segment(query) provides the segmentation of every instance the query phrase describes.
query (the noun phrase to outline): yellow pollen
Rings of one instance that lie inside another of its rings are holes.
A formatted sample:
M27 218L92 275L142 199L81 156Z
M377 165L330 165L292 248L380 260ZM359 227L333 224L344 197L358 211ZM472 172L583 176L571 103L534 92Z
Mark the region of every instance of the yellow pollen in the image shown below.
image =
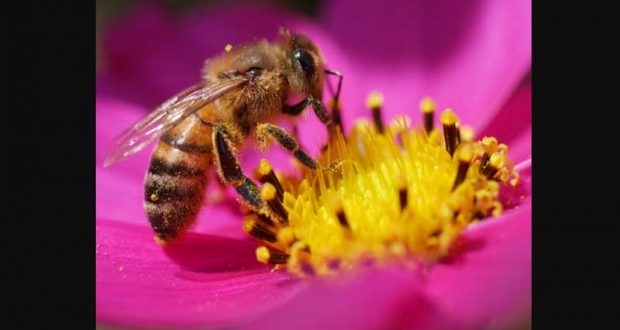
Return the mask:
M152 193L150 196L150 200L154 202L156 202L159 198L159 197L156 193Z
M275 198L276 194L276 190L274 186L270 183L265 183L262 188L261 191L261 195L262 199L267 201L272 200Z
M498 168L502 166L504 162L504 156L498 153L494 153L496 154L491 155L490 160L490 164L496 168Z
M244 218L243 225L243 230L244 232L249 234L254 226L255 224L255 217L256 216L252 215Z
M466 142L472 142L474 138L474 133L473 129L469 126L464 125L464 126L460 128L461 139Z
M295 239L294 232L293 228L289 227L283 227L277 234L277 241L282 243L287 246L291 245L294 241Z
M452 109L447 109L442 112L440 120L441 120L442 124L447 125L454 125L458 122L458 118Z
M432 112L436 109L436 105L434 101L430 98L428 97L424 97L420 103L420 108L423 113L428 113Z
M499 149L499 146L497 140L493 137L484 137L481 141L481 145L483 146L485 151L489 154L491 154L495 152Z
M258 232L254 218L244 221L244 231L250 233L265 245L256 250L257 260L263 263L280 264L291 273L301 277L335 274L371 263L375 267L394 262L414 267L421 263L431 263L448 254L452 245L466 227L487 217L500 215L503 209L499 199L500 184L516 183L519 174L513 170L513 164L507 157L507 147L490 136L476 142L472 128L462 126L459 138L452 140L454 157L447 151L445 138L438 128L426 131L422 124L413 127L410 119L403 117L390 122L381 133L371 121L361 120L353 124L351 132L345 136L340 132L330 140L317 159L317 171L299 167L303 177L277 177L284 191L281 206L284 211L265 215L272 218L276 213L287 216L287 222L270 219L274 225L266 229L267 233ZM263 184L260 196L272 206L280 206L274 185L268 182ZM441 123L454 129L459 119L450 108L441 114ZM371 108L381 106L382 98L379 93L369 96L368 103ZM424 110L435 106L431 99L424 99L420 105L424 113L433 112ZM261 162L258 173L271 172L271 167Z
M367 100L367 104L368 108L373 109L379 108L382 106L383 102L383 96L381 93L377 92L373 92L368 96Z
M231 52L231 51L233 48L234 47L230 44L227 44L224 49L225 49L226 52Z
M459 160L465 162L469 162L472 160L473 156L473 147L469 144L463 144L460 148L458 154Z
M266 247L262 246L256 249L256 256L258 261L262 263L267 264L269 260L270 256L270 252L269 251Z
M272 168L270 164L267 160L263 159L261 159L259 164L258 171L257 171L259 175L264 176L268 175L272 170Z

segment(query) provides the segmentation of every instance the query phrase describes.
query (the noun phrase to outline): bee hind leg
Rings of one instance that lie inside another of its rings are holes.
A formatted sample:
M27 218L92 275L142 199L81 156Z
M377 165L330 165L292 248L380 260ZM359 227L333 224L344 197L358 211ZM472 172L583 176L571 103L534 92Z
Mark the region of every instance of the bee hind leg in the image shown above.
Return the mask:
M213 138L214 152L218 173L223 183L232 185L242 199L243 203L256 211L262 210L266 205L261 197L260 190L257 185L242 172L236 152L232 142L227 135L224 127L220 126L216 126L213 131L212 140Z
M268 138L274 139L281 146L290 153L304 165L311 169L317 169L316 161L308 155L305 151L301 149L297 140L290 134L280 127L272 124L262 123L257 126L257 138L261 144L265 145Z

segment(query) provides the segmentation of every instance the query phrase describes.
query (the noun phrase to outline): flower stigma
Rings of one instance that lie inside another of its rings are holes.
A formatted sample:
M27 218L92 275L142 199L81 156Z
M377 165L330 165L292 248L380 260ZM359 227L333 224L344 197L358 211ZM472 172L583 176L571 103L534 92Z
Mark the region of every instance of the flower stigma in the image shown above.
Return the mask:
M317 162L317 170L311 170L299 165L302 177L276 175L271 165L263 159L256 171L256 177L262 183L261 196L268 206L259 212L248 212L244 218L243 230L263 244L256 251L257 261L274 265L300 277L335 274L364 265L380 266L393 262L406 265L429 264L449 254L456 240L465 228L488 217L501 215L503 208L499 198L500 185L516 185L519 179L513 163L507 156L508 147L491 136L476 140L472 128L461 126L457 114L451 109L443 110L440 116L441 128L434 126L434 117L437 106L429 97L420 102L422 121L415 127L407 116L401 116L385 126L381 117L382 95L374 92L367 98L373 121L357 120L348 136L343 135L339 129L330 129L329 143L322 150Z

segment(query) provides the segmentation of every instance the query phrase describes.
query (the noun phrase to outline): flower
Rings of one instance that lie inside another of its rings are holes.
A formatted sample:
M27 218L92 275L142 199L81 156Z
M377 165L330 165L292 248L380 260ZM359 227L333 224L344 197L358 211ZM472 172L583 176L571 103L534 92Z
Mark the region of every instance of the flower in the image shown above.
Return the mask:
M504 202L521 205L464 232L461 253L431 266L427 273L416 276L390 268L367 271L354 278L343 277L340 281L303 280L255 262L256 243L244 235L238 206L232 197L204 208L194 229L177 243L163 248L155 243L142 208L143 190L142 181L150 153L142 152L108 170L101 167L111 138L162 100L197 80L203 58L222 50L228 44L238 44L257 36L272 37L279 26L305 32L320 45L329 66L345 73L342 104L345 129L350 129L354 118L369 117L364 102L369 91L380 90L384 96L384 119L392 119L398 114L417 115L416 107L421 96L431 95L442 105L451 105L481 136L492 135L510 146L509 155L517 163L526 164L530 156L530 80L522 80L530 65L530 1L474 2L465 7L460 1L402 3L379 11L373 1L358 1L354 6L344 0L329 2L322 16L322 28L294 14L260 6L225 7L206 13L199 10L177 23L157 6L143 6L110 29L104 38L107 68L97 80L97 218L96 259L97 321L104 324L147 327L244 326L254 328L314 328L322 326L363 328L402 327L475 329L502 326L526 319L531 305L531 231L530 200ZM303 144L314 154L325 140L325 131L311 115L298 126ZM266 156L251 152L244 155L243 165L248 174L262 156L285 169L289 158L276 149ZM525 193L529 196L528 171L522 171Z

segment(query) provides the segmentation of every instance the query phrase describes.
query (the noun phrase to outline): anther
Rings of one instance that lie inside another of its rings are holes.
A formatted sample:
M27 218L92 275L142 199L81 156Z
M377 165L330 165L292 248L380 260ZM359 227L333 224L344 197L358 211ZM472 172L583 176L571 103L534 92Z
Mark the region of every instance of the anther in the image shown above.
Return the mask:
M277 242L276 234L271 231L267 228L258 224L251 216L244 219L243 227L243 231L248 234L249 234L257 239L265 241L271 243Z
M381 116L381 107L383 103L383 95L377 92L372 92L367 99L367 103L368 107L372 110L374 122L379 133L384 134L384 125Z
M310 260L310 247L305 243L301 241L296 241L291 248L290 254L292 258L291 262L297 270L299 272L303 274L312 276L316 274L316 272Z
M279 220L282 224L288 224L288 212L284 208L280 201L277 198L277 191L275 187L271 183L267 182L263 186L261 190L261 198L266 201L272 211L278 216Z
M256 173L257 178L262 184L269 183L275 187L276 191L276 195L277 199L281 202L283 201L283 196L284 190L280 183L269 162L265 159L261 159L258 167Z
M472 142L474 138L475 135L473 130L471 127L467 126L464 126L460 128L460 140L464 142Z
M493 179L499 170L503 165L504 164L504 160L503 155L502 155L498 153L493 153L489 158L489 160L486 165L480 169L480 173L484 175L489 179Z
M499 148L499 146L497 140L493 137L484 137L481 141L482 147L483 145L484 152L480 162L480 172L482 173L488 165L488 163L490 159L491 154L495 153Z
M433 124L434 118L434 112L436 108L436 104L434 102L431 98L425 97L420 103L420 108L423 113L424 117L424 127L427 134L429 134L433 130L434 122Z
M288 254L284 254L271 251L265 246L262 246L256 249L256 256L258 261L265 264L286 264L288 260L289 256Z
M291 246L296 240L296 239L293 228L289 227L284 227L278 231L277 236L276 234L277 241L282 243L283 245L287 246Z
M453 191L465 180L471 161L473 157L473 152L472 148L470 144L465 144L459 149L458 158L459 161L457 173L452 190Z
M457 126L458 118L454 112L450 109L445 109L441 115L441 121L443 125L444 138L445 142L446 149L452 158L460 139L460 135L459 130Z

